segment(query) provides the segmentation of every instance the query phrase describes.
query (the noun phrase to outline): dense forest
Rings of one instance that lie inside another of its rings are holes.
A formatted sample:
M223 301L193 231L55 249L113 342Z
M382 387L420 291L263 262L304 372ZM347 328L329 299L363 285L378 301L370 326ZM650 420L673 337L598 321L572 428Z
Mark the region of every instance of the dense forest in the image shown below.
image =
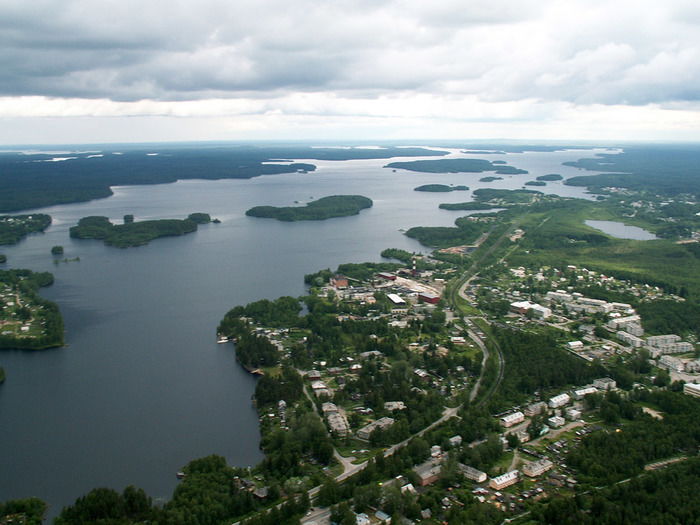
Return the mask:
M267 218L273 218L282 221L290 222L308 220L322 220L359 214L362 209L370 208L373 204L372 200L366 197L358 195L338 195L320 198L303 206L280 207L268 206L256 206L246 211L246 215L254 217Z
M538 181L558 181L563 179L563 176L559 174L547 174L540 176L536 177L537 182Z
M594 158L584 158L574 162L566 162L567 165L605 173L597 175L590 175L570 178L565 181L566 185L584 186L595 192L603 191L603 188L620 187L638 191L648 191L655 194L672 196L682 194L700 195L700 147L687 145L626 146L622 153L610 153L600 154Z
M700 490L700 459L694 458L662 470L648 473L626 483L622 483L573 498L557 497L533 509L530 517L533 523L557 525L608 525L631 524L641 525L676 524L697 524L700 513L700 499L696 496Z
M601 365L591 365L561 348L561 344L551 334L524 331L503 326L493 326L494 342L501 348L505 361L505 370L501 386L492 404L500 409L522 402L526 397L536 392L560 393L557 389L590 383L593 379L606 374L606 370Z
M426 246L438 248L461 245L466 245L474 243L481 235L490 229L492 225L489 223L472 221L467 217L462 217L455 221L456 227L414 227L409 229L405 234L409 237L414 238L422 244Z
M600 403L600 415L605 424L618 426L622 429L617 432L599 431L586 436L578 446L568 454L567 462L578 470L581 480L596 486L618 482L642 472L646 464L684 454L695 455L700 444L700 402L678 392L641 390L632 392L628 397L610 392ZM643 412L638 403L654 406L663 415L662 419L655 418Z
M72 152L69 159L59 162L50 162L54 155L41 153L29 156L19 153L0 153L0 212L5 212L103 198L112 195L111 186L169 183L186 179L244 179L265 175L315 171L315 165L306 163L294 163L286 159L348 160L353 159L382 159L400 156L442 156L448 152L418 147L408 148L387 147L383 148L316 148L307 146L201 145L172 147L142 145L105 146L97 158L91 153Z
M51 223L51 216L44 214L33 214L31 215L18 215L12 216L6 215L0 216L0 245L14 244L30 233L39 232L43 232Z
M498 174L525 174L529 172L514 167L481 159L438 159L434 160L422 160L395 162L389 163L384 167L396 169L403 169L408 171L432 173L477 173L493 171Z
M70 227L70 237L82 239L96 239L103 240L105 244L121 248L133 247L147 244L154 239L167 236L177 236L196 231L198 223L206 222L204 216L209 217L205 214L195 214L196 221L189 218L183 220L175 219L167 219L129 222L119 225L113 225L107 217L93 216L81 218L77 226Z

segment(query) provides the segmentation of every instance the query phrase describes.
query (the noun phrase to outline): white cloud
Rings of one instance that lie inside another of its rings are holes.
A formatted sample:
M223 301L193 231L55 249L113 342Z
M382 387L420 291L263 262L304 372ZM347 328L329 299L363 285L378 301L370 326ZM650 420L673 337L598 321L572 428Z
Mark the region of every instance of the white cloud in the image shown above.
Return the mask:
M615 0L477 0L467 3L450 0L435 3L413 0L268 1L238 0L166 1L6 0L0 4L0 117L98 118L147 117L236 120L235 129L269 129L269 123L292 125L324 119L335 129L338 121L362 120L362 126L401 134L401 124L413 118L427 129L461 130L460 122L482 122L485 128L501 131L508 121L516 128L527 123L544 129L561 130L563 117L593 125L587 116L597 115L599 128L619 129L612 116L638 116L651 137L659 126L687 125L684 135L698 132L692 118L700 91L700 9L691 0Z

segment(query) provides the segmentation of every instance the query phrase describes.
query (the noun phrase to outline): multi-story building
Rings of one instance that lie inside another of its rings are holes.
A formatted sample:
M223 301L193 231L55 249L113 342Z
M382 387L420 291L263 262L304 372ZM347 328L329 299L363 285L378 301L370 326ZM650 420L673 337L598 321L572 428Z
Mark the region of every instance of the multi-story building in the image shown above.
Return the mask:
M659 360L658 367L670 370L668 371L683 372L685 369L685 365L683 361L677 358L670 355L662 355Z
M558 408L567 405L571 399L569 395L565 393L558 395L553 397L549 399L548 404L549 408Z
M582 400L585 396L599 392L597 388L593 386L589 386L580 389L574 390L572 393L574 400Z
M519 481L519 470L514 470L504 474L491 479L489 483L490 488L494 490L500 490L516 483Z
M694 397L699 397L700 399L700 384L694 383L686 383L684 386L683 393Z
M370 438L371 433L378 428L383 430L394 424L395 419L387 417L383 417L375 421L358 430L357 434L358 438L366 440Z
M598 378L593 381L593 386L601 390L606 391L611 390L616 388L616 381L611 378L606 377L602 378Z
M546 472L552 468L553 464L550 460L546 459L541 459L536 461L525 464L522 468L522 473L529 477L535 477L540 475Z
M520 423L524 421L524 414L519 411L514 413L509 414L500 418L500 424L506 428L508 428L516 424Z
M536 402L529 405L525 408L524 412L526 416L530 417L539 414L547 410L547 404L541 401L540 402Z
M616 334L618 339L624 343L635 348L641 348L645 342L641 338L637 336L626 331L619 330Z
M459 463L458 466L459 471L467 478L478 483L483 483L488 478L487 474L475 468Z

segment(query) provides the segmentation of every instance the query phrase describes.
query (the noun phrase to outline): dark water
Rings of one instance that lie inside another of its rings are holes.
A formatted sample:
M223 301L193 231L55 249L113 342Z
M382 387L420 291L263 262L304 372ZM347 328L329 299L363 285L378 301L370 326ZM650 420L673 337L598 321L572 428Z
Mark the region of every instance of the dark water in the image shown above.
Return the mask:
M470 200L470 192L431 194L412 191L417 186L433 182L515 188L543 173L580 174L577 169L561 167L559 163L584 156L580 151L502 156L513 165L531 170L532 174L509 177L491 184L477 183L483 174L440 175L396 172L380 168L385 161L323 162L316 173L268 176L250 180L188 181L165 185L116 188L114 197L87 203L45 208L55 221L45 234L33 235L15 247L1 247L10 267L52 271L57 282L41 294L57 302L65 318L67 347L45 352L0 352L0 363L7 371L7 381L0 389L0 499L37 496L51 504L50 516L92 488L103 485L120 490L130 483L144 488L152 497L167 499L176 485L175 473L189 460L213 453L224 455L231 465L247 466L259 462L257 418L250 401L255 381L236 365L232 346L215 344L215 328L228 308L262 298L303 294L303 274L344 263L379 259L379 252L389 246L421 252L421 246L398 231L419 225L449 225L465 212L438 210L438 203ZM79 241L68 238L68 228L85 215L105 215L119 222L124 214L133 213L137 219L182 217L201 210L221 219L223 224L202 226L196 234L156 240L148 246L123 250L103 246L99 241ZM374 199L374 207L357 216L318 222L288 223L244 217L245 209L257 204L286 205L334 194L362 194ZM49 247L58 244L65 246L65 258L80 257L81 261L53 265ZM551 184L547 191L584 197L583 189Z

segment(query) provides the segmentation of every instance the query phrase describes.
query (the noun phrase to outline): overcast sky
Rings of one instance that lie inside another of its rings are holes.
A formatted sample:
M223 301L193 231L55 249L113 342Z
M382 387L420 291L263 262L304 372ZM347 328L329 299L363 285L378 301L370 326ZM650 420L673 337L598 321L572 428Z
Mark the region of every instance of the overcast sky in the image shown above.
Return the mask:
M133 141L270 139L481 139L700 140L700 2L696 0L434 0L269 0L161 0L0 0L0 144Z

